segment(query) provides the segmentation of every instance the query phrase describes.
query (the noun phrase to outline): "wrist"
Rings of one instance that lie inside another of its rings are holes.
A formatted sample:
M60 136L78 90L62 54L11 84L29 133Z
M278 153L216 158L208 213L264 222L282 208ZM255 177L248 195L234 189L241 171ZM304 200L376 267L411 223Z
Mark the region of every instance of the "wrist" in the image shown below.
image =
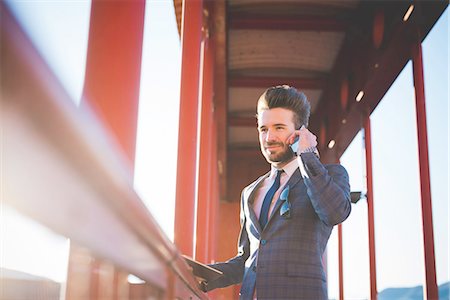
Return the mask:
M304 153L315 152L317 151L317 148L314 146L310 146L312 147L308 147L300 150L300 154Z
M320 157L317 147L313 146L309 147L308 147L299 151L299 155L303 154L304 153L314 153L318 158Z

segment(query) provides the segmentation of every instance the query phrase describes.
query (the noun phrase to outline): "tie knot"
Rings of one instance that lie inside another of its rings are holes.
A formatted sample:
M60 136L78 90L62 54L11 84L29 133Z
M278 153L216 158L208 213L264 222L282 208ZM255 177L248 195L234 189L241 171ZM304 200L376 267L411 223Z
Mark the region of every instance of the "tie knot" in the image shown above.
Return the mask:
M277 169L276 178L276 179L280 178L281 174L285 171L282 169L278 170Z

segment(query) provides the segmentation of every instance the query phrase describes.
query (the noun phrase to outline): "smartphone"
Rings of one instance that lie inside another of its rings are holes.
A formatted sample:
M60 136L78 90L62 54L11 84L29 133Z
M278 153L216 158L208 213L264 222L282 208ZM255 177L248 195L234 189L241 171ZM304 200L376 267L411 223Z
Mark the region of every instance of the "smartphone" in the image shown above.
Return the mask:
M294 154L297 155L299 140L299 136L296 136L296 137L293 144L290 145L290 147Z

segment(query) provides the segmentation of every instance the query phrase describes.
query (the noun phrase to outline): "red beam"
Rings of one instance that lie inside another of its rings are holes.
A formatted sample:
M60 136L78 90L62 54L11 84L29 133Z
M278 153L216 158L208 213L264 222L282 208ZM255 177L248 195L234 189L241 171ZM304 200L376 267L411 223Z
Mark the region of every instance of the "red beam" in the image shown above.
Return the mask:
M229 19L231 29L269 30L291 30L314 31L346 31L349 25L346 21L335 18L327 17L318 17L304 16L300 17L292 16L270 16L235 13Z
M209 236L208 259L208 264L217 261L218 257L218 229L219 205L220 193L219 180L218 163L217 165L218 157L218 152L217 121L213 118L212 125L211 157L212 161L211 170L211 175L212 179L209 197L210 204L209 219Z
M209 231L210 227L211 203L210 192L212 188L213 179L211 174L213 161L212 160L212 134L213 120L212 116L213 112L212 106L213 98L213 65L214 61L211 46L211 40L205 39L203 45L203 81L201 93L202 93L202 106L201 113L199 165L198 199L197 216L197 234L195 259L208 264L210 236Z
M338 252L339 272L339 300L344 300L344 282L343 263L343 245L342 228L342 224L338 224Z
M145 2L144 0L130 2L92 1L84 88L81 104L90 106L106 128L114 138L128 160L130 169L134 169L140 81ZM101 276L99 272L102 265L100 261L93 259L91 267L90 294L92 300L101 298L100 282ZM71 247L70 256L76 255L81 250ZM75 267L70 265L69 270L73 271ZM117 271L112 271L114 276L118 276ZM72 289L69 284L68 290ZM112 285L113 281L107 284Z
M197 127L198 105L200 73L200 49L202 37L201 31L203 15L202 12L202 0L196 1L183 1L182 51L181 85L180 90L180 106L178 148L177 173L174 241L181 253L189 256L193 256L194 248L193 244L194 232L195 198L196 194L197 140Z
M273 86L282 84L286 84L301 89L323 89L326 84L326 80L321 78L317 79L311 78L295 78L273 77L254 77L234 76L230 76L228 82L230 87L256 87L267 88Z
M427 134L426 111L423 68L422 49L420 41L413 46L413 72L415 92L416 102L416 108L419 160L421 195L424 245L425 267L425 275L426 299L438 299L438 291L436 277L435 252L434 247L434 238L431 195L429 166L428 143Z
M213 7L214 11L213 16L213 28L215 44L215 49L216 53L215 58L214 91L215 119L217 120L218 156L217 160L218 166L220 197L221 201L227 199L227 145L228 129L227 122L228 100L227 69L227 4L225 0L215 0Z
M141 0L128 2L124 1L92 1L86 68L85 83L81 105L88 103L96 113L99 118L111 132L129 159L131 167L134 168L135 149L140 78L145 2Z
M377 291L376 262L375 239L374 215L373 196L373 187L372 164L372 158L371 135L371 131L370 116L367 116L364 123L364 137L366 153L366 171L367 193L368 215L368 225L369 253L370 275L370 290L371 300L376 300L378 292Z

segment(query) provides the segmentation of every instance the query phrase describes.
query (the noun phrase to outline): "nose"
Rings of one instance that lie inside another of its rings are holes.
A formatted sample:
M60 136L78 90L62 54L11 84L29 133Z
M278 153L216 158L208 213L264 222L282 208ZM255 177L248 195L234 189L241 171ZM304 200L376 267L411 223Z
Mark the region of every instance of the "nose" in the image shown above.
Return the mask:
M271 129L267 130L265 137L265 141L267 142L271 142L275 140L275 136L271 130L269 130Z

